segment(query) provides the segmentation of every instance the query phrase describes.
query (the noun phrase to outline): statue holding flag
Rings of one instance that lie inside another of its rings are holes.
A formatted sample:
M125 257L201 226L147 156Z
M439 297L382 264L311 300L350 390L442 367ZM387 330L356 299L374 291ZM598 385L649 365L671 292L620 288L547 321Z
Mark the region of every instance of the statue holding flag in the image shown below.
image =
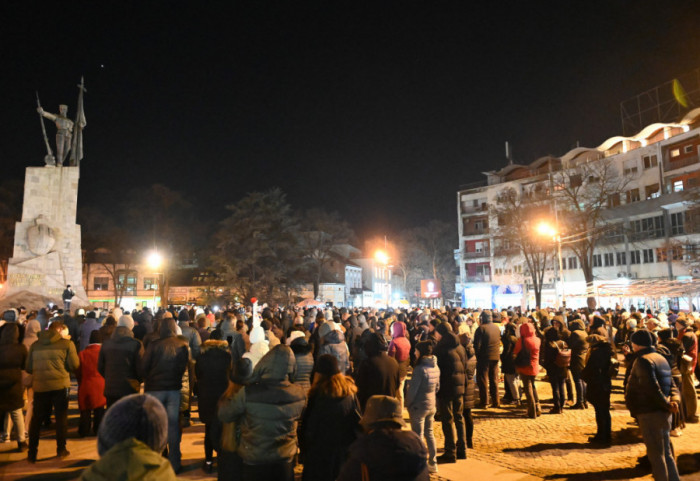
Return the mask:
M81 78L81 84L78 85L79 93L77 112L75 121L70 120L67 116L68 110L67 105L59 105L59 114L54 114L44 111L39 102L38 93L37 96L37 111L41 117L46 118L53 121L57 127L56 142L56 154L55 161L57 165L63 165L69 153L71 154L69 164L71 166L79 166L80 161L83 157L82 131L86 125L86 122L83 105L83 95L86 90L84 86L84 79ZM42 129L48 152L46 159L47 165L53 165L54 159L53 154L49 145L44 125L42 119Z

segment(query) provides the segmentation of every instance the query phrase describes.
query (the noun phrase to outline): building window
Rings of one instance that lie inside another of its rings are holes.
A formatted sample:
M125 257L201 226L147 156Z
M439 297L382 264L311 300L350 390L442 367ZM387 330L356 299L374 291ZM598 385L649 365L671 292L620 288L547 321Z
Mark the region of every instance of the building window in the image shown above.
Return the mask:
M672 149L670 152L670 154L671 158L675 158L680 156L680 149Z
M574 174L569 176L569 184L571 188L580 187L582 184L582 178L580 174Z
M608 267L610 266L614 266L614 257L613 253L606 253L602 256L604 256L604 266Z
M630 252L630 264L632 265L641 263L641 255L639 250L635 250Z
M616 263L618 266L627 265L626 260L626 252L617 252L616 255L617 262Z
M678 180L673 182L673 192L680 192L684 190L684 187L683 180Z
M135 294L137 287L137 273L134 271L119 271L117 277L118 286L127 294Z
M644 156L643 159L644 169L648 169L659 166L658 165L658 161L656 155L647 155L649 156Z
M592 257L593 267L602 267L602 255L600 254L594 254Z
M631 222L631 240L635 241L646 240L652 238L663 238L665 235L665 230L663 216L657 216L636 220Z
M109 288L109 277L95 277L93 281L94 283L94 290L108 290Z
M630 189L627 193L627 203L637 202L640 201L640 196L638 187L634 189Z
M651 199L656 198L660 196L660 185L657 183L647 186L646 185L645 194L645 198L647 199Z
M685 145L683 151L684 149L684 154L688 154L693 153L694 149L694 146L692 145Z
M672 236L685 234L684 223L684 215L683 211L678 213L674 213L670 215L671 223L671 234Z
M643 262L646 263L652 263L654 262L654 258L653 249L645 249L641 252L643 252Z
M569 270L572 270L577 268L577 258L575 257L569 257L568 260L568 266Z
M626 175L636 173L638 170L636 158L632 160L627 161L624 163L623 172Z
M143 289L146 290L155 290L157 287L157 283L154 277L145 277L143 280Z
M620 193L613 193L615 194L610 194L608 197L608 207L615 207L620 205Z

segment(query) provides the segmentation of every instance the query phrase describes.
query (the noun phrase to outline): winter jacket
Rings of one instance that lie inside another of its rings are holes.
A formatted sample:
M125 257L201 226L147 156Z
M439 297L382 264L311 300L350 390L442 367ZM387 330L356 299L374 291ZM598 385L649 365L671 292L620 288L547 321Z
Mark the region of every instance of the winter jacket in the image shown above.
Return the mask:
M437 365L437 361L436 357L431 355L422 357L418 360L418 364L414 367L413 374L406 391L406 398L405 402L408 409L409 415L423 415L436 410L436 394L440 387L440 370Z
M173 481L177 479L169 461L142 442L134 438L128 438L112 447L82 473L80 479L84 481L102 481L125 480L152 481Z
M366 468L369 480L393 481L429 481L429 475L427 461L427 450L422 440L413 431L394 429L376 429L367 434L360 437L350 446L348 458L342 467L337 481L355 481L365 479L362 472Z
M445 327L448 325L444 323L439 325L437 329L443 337L438 342L433 352L437 359L438 366L440 370L440 388L437 393L437 397L446 399L453 398L464 395L466 382L466 368L467 360L465 348L460 344L456 335L450 331L448 332Z
M271 464L290 461L297 453L297 423L303 411L306 399L302 387L289 382L288 378L295 368L294 354L289 347L280 344L266 354L254 368L251 384L240 390L228 401L219 407L218 417L223 422L240 422L241 436L237 451L245 464Z
M399 366L395 359L388 356L386 352L386 346L385 342L381 341L381 335L374 332L374 336L369 338L365 345L365 351L368 357L360 364L356 374L356 382L358 390L357 396L363 411L367 401L372 395L386 395L395 397L400 383L399 372Z
M491 317L482 315L481 325L476 330L474 337L474 347L478 363L484 363L490 361L495 361L499 360L501 340L500 341L501 333L499 327L491 321Z
M105 406L107 402L104 395L105 387L105 380L98 371L98 358L101 351L102 344L89 344L86 348L79 353L80 367L76 372L76 376L79 382L78 389L78 402L80 411L97 409Z
M476 388L476 377L475 379L477 359L476 358L471 340L466 334L460 335L460 341L465 350L467 358L465 374L466 379L463 406L463 410L474 409L477 401Z
M530 353L530 364L524 367L516 366L516 371L520 374L530 376L536 376L539 372L540 347L541 341L536 335L536 330L534 325L528 322L520 325L520 337L516 343L513 350L513 355L515 358L522 348L523 342Z
M176 335L176 324L172 318L162 319L158 339L151 342L145 352L142 363L142 371L144 379L144 391L179 391L182 386L182 377L188 366L189 358L189 352L187 341Z
M299 385L303 388L305 394L307 394L311 386L311 378L314 367L314 360L311 351L311 347L303 337L293 340L290 346L294 354L296 367L295 372L291 381Z
M405 378L408 373L408 369L410 361L410 356L411 346L409 341L406 337L406 327L404 323L396 320L391 326L392 336L388 351L389 356L395 358L399 365L399 372L400 378Z
M217 408L217 402L228 386L228 382L231 369L231 358L227 341L219 340L207 340L202 344L200 356L195 366L196 377L198 381L198 407L200 420L206 424L210 424L216 420Z
M562 367L556 364L556 360L559 350L566 349L568 348L567 344L562 340L559 339L560 334L554 327L550 327L545 332L545 341L543 349L543 367L545 367L547 374L550 378L555 377L562 378L566 378L568 372L566 367Z
M655 347L647 347L637 352L625 390L625 401L632 417L636 417L640 414L661 411L670 413L670 400L679 401L678 392L672 380L671 369L665 358L655 351Z
M24 345L19 343L19 326L15 323L7 323L3 328L0 334L0 412L7 412L22 408L24 404L23 396L22 371L26 363L28 354L27 349Z
M570 333L567 342L571 350L571 359L570 368L573 373L580 373L584 368L589 346L586 340L587 335L584 324L581 320L575 320L569 323Z
M196 329L190 326L189 321L180 321L178 324L181 329L182 335L184 337L187 339L188 344L193 359L197 359L200 353L202 341Z
M263 328L259 326L255 326L250 332L250 341L251 343L249 352L245 354L248 358L250 358L254 368L262 358L270 350L268 341L265 337Z
M79 346L81 351L87 347L89 343L91 333L95 330L99 330L101 326L97 322L96 318L92 317L86 317L79 329L80 333L80 342Z
M590 341L589 356L584 368L581 373L582 378L586 383L586 399L594 405L599 404L609 403L612 384L609 372L613 350L611 345L604 337L597 335L592 335L587 339Z
M219 329L222 331L222 339L228 341L230 337L231 339L229 344L233 362L239 361L246 351L246 345L242 335L235 330L235 324L231 319L227 318L221 322Z
M683 331L679 332L678 339L681 343L684 349L685 354L692 358L691 365L692 368L691 371L694 371L697 364L698 348L698 340L696 334L692 330L688 329L684 329Z
M80 364L74 344L69 340L62 338L60 334L54 330L47 330L39 333L37 342L32 345L28 355L25 369L29 374L33 374L33 388L35 392L45 392L70 388L70 372L76 371Z
M505 374L514 374L516 373L514 361L513 352L517 339L515 332L516 325L508 323L501 338L503 346L502 352L500 356L501 360L501 371Z
M349 350L340 332L336 330L333 330L325 336L324 336L322 345L319 350L319 355L327 354L331 354L337 359L340 372L344 374L350 372L350 367Z
M356 396L352 395L341 397L331 397L324 394L317 394L310 398L304 412L299 429L299 441L303 462L303 468L302 481L331 481L336 479L342 465L346 458L349 447L355 440L360 429L359 424L359 406Z
M119 398L139 392L142 379L140 368L144 351L141 341L134 338L131 330L124 326L118 326L111 338L104 342L99 352L97 368L99 372L104 378L104 396L111 398Z

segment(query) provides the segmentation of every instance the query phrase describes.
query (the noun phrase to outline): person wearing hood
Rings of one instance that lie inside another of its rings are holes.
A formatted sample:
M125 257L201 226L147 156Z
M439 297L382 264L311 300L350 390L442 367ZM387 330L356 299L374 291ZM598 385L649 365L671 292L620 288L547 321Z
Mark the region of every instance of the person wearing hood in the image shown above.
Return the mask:
M357 414L359 410L356 394L357 388L352 378L340 372L336 357L327 354L319 356L316 363L314 380L299 428L299 442L303 463L302 480L315 481L333 481L337 478L341 466L346 457L350 444L355 441L359 427Z
M339 367L344 374L349 373L352 367L350 362L348 345L344 342L344 337L338 328L335 322L331 321L325 321L319 328L319 338L322 344L319 349L319 355L326 354L332 354L338 361Z
M260 360L270 351L269 343L265 336L264 329L259 325L255 325L250 332L250 348L249 352L245 353L243 357L249 358L255 367Z
M433 354L433 344L429 341L421 341L416 344L416 363L411 380L408 385L406 396L406 405L409 415L412 429L422 440L424 437L428 450L428 464L429 472L438 473L436 447L433 425L434 417L436 413L436 394L440 387L440 371L437 365L437 360Z
M360 421L365 433L350 446L348 457L341 469L337 481L354 481L363 479L389 481L428 481L430 477L428 468L426 447L419 436L411 430L403 430L405 423L403 419L401 406L394 397L376 395L368 400L367 407Z
M632 347L636 354L625 390L625 401L631 416L637 419L647 451L647 456L651 465L654 480L663 480L680 481L670 440L671 415L679 410L680 396L673 383L671 369L665 358L655 350L653 334L645 330L639 330L631 336Z
M80 367L75 373L78 380L78 401L80 412L80 419L78 433L81 438L90 435L92 421L92 433L96 435L102 418L104 414L107 401L104 395L105 387L105 381L98 369L98 360L102 345L99 338L99 330L91 331L90 342L86 348L79 353Z
M19 325L13 321L4 325L0 333L0 413L8 413L17 432L18 452L24 451L27 447L25 436L25 423L22 409L24 405L23 395L22 372L27 359L28 351L24 344L20 343L20 332ZM3 435L8 442L10 437L9 424Z
M364 410L367 401L371 396L379 394L395 397L399 386L399 366L396 360L387 354L388 347L385 338L379 333L373 333L369 339L365 342L365 350L367 357L359 366L357 371L356 380L358 391L358 398L361 408Z
M292 331L286 340L286 344L291 348L294 354L296 367L294 377L290 380L303 388L305 394L307 394L311 386L311 378L314 367L314 360L311 351L311 347L307 342L303 331Z
M110 315L105 318L103 325L99 328L101 338L103 343L110 339L117 326L117 319L114 315ZM121 315L118 317L121 318Z
M231 369L231 355L226 341L221 339L222 333L218 329L211 332L209 339L202 344L200 357L195 365L195 371L198 382L198 406L199 418L205 425L204 449L205 453L204 470L210 474L213 470L213 451L216 450L218 455L220 450L221 424L217 416L217 402L228 386L228 382Z
M564 384L568 374L568 367L558 362L559 352L568 348L567 344L562 340L560 331L553 327L549 327L545 332L545 343L543 349L544 353L543 358L543 365L547 372L553 395L553 406L549 414L561 414L566 400Z
M516 326L512 321L504 326L504 331L501 337L503 346L503 349L500 355L501 359L501 369L504 375L504 380L505 394L502 400L505 403L513 403L519 406L522 393L519 377L515 368L513 352L514 347L517 340L516 331Z
M467 359L466 352L448 323L440 323L435 330L440 338L434 350L440 372L439 388L436 397L442 423L442 428L445 440L443 455L437 458L438 463L454 463L458 459L466 459L466 437L463 413L463 406L466 383L466 371ZM456 429L456 443L454 431Z
M81 474L80 481L108 481L116 479L148 481L173 481L177 479L169 462L160 455L167 443L167 414L160 401L147 394L133 394L123 398L112 406L105 415L99 429L97 447L100 458Z
M529 354L529 363L520 365L516 363L515 367L523 382L523 389L526 396L528 417L535 418L541 414L541 410L538 395L536 388L535 379L539 372L540 347L541 341L537 335L537 331L533 323L529 322L528 318L521 317L520 322L520 337L516 342L513 351L514 359L517 359L521 350L525 349Z
M104 341L102 347L99 351L98 364L98 371L105 379L104 392L108 408L122 397L139 392L142 379L140 367L144 351L141 341L135 339L132 330L134 323L130 315L122 315L110 339Z
M570 371L572 375L575 387L576 401L571 409L583 409L587 408L586 384L582 378L582 372L584 368L589 347L586 340L587 336L583 322L580 320L574 320L569 323L570 334L567 341L571 351Z
M33 404L34 392L32 386L33 376L26 372L24 364L22 367L22 384L25 391L26 405L25 428L29 427L31 423L31 419L33 415ZM36 320L29 320L25 327L25 334L22 343L26 348L28 353L31 347L38 339L38 333L41 332L41 324Z
M612 386L610 371L611 365L611 359L614 353L611 343L599 334L589 335L585 342L589 347L588 358L580 375L585 380L587 387L585 392L586 398L594 407L597 430L595 435L589 438L589 442L609 444L611 440L610 398Z
M289 381L295 370L294 354L288 346L280 343L263 356L255 367L251 379L251 383L240 390L230 399L219 406L219 419L223 422L240 422L241 429L240 442L236 450L243 460L242 479L246 481L292 481L294 477L294 466L293 459L297 452L297 423L301 416L306 400L302 387Z
M198 359L201 347L201 339L196 329L190 326L190 318L188 310L182 309L178 315L178 325L180 328L183 336L187 339L190 351L194 360Z
M47 330L39 333L37 342L32 345L28 354L25 369L27 373L33 375L34 403L34 413L29 430L28 462L32 463L36 462L41 424L42 420L49 416L53 407L56 421L56 433L57 455L64 458L70 454L66 448L68 397L70 386L70 373L77 370L80 365L79 359L74 344L69 340L62 337L61 332L64 328L64 323L55 320Z
M474 346L477 362L477 381L480 399L480 407L487 410L489 403L489 396L492 407L500 407L500 402L498 391L499 371L498 364L500 356L501 338L501 333L499 327L492 322L492 316L490 310L484 310L481 314L481 323L474 335Z
M404 385L408 372L410 360L410 354L411 346L409 341L406 336L406 325L401 321L395 321L391 326L392 339L389 345L388 355L396 360L399 365L399 384L396 397L403 406L403 399Z
M181 432L179 424L179 412L181 397L182 379L189 362L189 349L186 340L177 334L178 327L173 318L169 317L162 320L159 333L159 339L150 342L142 359L142 371L144 378L144 391L158 399L166 409L168 420L168 457L176 474L181 468L181 457L180 446Z

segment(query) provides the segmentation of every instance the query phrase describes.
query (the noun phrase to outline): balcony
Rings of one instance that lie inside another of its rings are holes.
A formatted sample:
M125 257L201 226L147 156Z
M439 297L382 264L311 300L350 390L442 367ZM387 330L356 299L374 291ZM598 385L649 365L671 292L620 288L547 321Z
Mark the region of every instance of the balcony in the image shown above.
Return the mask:
M464 258L467 259L481 258L486 257L490 257L490 255L488 251L483 251L481 252L464 252Z
M474 227L470 228L464 229L463 234L465 236L484 235L489 234L489 229L488 227L476 228L472 228Z
M467 276L466 281L469 282L490 282L491 278L491 276L487 274L483 274L485 275L479 275Z
M691 156L682 158L673 161L668 158L664 159L664 171L665 173L695 164L700 163L700 156L696 155Z
M488 205L484 202L477 206L470 203L462 202L461 207L461 214L464 215L471 215L471 214L487 212L488 210Z

